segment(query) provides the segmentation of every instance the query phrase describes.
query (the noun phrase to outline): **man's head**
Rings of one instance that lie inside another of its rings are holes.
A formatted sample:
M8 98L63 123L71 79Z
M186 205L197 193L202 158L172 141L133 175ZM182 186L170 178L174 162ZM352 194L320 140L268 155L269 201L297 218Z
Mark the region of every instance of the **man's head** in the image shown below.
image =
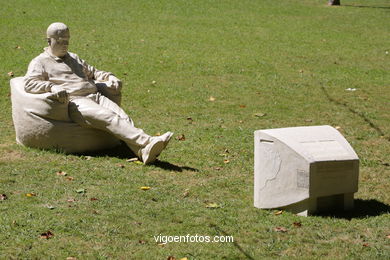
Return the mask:
M56 22L57 23L52 23L47 29L47 39L50 50L52 54L58 57L62 57L67 54L69 42L70 36L69 29L66 25L62 23Z

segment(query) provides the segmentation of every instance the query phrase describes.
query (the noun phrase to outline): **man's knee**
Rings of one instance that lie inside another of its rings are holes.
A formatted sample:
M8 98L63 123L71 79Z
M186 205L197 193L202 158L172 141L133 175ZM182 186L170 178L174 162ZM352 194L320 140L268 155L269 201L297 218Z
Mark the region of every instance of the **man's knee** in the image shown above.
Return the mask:
M99 128L103 128L107 125L111 123L111 121L117 116L114 112L108 109L103 107L92 101L82 100L78 100L76 101L71 101L69 104L69 115L72 120L77 123L83 126L90 126Z

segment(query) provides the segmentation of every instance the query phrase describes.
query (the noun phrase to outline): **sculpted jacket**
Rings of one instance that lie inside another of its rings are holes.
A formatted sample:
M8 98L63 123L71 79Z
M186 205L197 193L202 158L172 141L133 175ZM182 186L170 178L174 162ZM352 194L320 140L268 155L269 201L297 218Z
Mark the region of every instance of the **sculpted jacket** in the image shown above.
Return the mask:
M27 73L25 76L25 91L31 93L37 94L41 93L50 92L53 85L60 85L62 89L66 90L70 96L86 96L97 92L97 89L94 80L101 81L106 81L112 73L98 70L81 59L75 53L68 52L64 57L60 58L52 55L46 46L43 53L42 53L30 62Z

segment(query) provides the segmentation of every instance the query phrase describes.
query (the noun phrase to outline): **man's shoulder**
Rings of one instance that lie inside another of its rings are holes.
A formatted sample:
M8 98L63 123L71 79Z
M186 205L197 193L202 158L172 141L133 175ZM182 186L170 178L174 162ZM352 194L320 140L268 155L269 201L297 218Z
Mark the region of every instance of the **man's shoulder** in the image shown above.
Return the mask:
M39 55L32 59L30 63L44 63L45 61L46 60L50 58L47 54L48 53L43 52L39 54Z
M34 58L33 60L39 60L49 58L49 55L45 52L43 52L41 53Z

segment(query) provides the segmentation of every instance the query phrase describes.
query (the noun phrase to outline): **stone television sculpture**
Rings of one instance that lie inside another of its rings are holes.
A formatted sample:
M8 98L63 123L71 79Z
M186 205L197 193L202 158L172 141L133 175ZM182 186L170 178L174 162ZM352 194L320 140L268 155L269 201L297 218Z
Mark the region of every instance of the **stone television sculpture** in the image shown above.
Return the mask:
M311 126L307 127L298 127L262 130L254 131L254 206L263 209L271 209L278 208L287 210L302 216L306 216L314 213L338 209L348 210L353 208L354 194L358 189L359 158L347 141L337 130L330 126Z
M99 70L90 65L75 54L68 51L70 36L69 28L64 23L53 23L47 29L47 41L48 45L40 55L33 59L30 63L25 77L13 78L10 83L11 88L12 112L17 142L26 146L47 149L57 149L71 153L78 153L114 147L121 139L145 164L152 163L167 145L174 133L168 132L160 136L153 137L147 134L141 129L135 127L133 121L120 107L122 82L112 73Z

